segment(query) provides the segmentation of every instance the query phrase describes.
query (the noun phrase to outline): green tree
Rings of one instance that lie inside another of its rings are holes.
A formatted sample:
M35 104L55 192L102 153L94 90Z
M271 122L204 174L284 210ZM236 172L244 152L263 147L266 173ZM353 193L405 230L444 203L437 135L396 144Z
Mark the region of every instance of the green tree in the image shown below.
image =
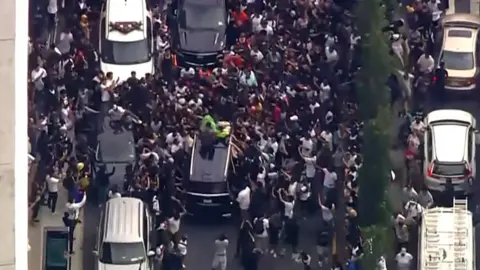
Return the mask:
M357 6L357 22L361 37L361 52L362 62L361 68L356 78L356 88L359 101L359 109L361 117L364 122L363 137L364 142L362 147L363 165L359 173L359 216L361 223L365 226L377 224L386 224L386 198L385 191L388 186L390 169L389 152L391 135L389 134L392 122L390 106L390 91L386 84L388 77L393 73L394 62L386 34L382 32L382 27L388 24L385 18L385 10L380 0L360 0Z
M362 229L364 240L364 256L361 261L363 269L377 269L377 264L380 257L383 256L388 260L390 259L389 251L393 245L393 236L392 231L390 227L380 226L369 226Z
M391 138L392 112L390 106L390 91L386 84L388 77L392 74L395 64L394 59L390 52L390 46L387 35L381 31L388 23L385 19L385 4L380 0L360 0L356 12L357 23L361 36L362 66L356 78L356 89L359 100L359 110L361 118L364 122L362 156L363 154L363 165L359 172L359 211L358 215L365 241L365 252L361 262L364 269L376 269L376 263L380 256L384 255L388 256L392 248L392 232L390 222L389 200L387 198L387 190L389 185L391 165L389 151L391 144Z
M386 190L389 184L391 163L389 159L390 140L389 127L392 121L389 105L378 108L378 113L376 118L365 121L364 129L362 153L363 157L363 165L359 172L359 215L360 221L363 226L368 226L382 224L388 224L390 215Z

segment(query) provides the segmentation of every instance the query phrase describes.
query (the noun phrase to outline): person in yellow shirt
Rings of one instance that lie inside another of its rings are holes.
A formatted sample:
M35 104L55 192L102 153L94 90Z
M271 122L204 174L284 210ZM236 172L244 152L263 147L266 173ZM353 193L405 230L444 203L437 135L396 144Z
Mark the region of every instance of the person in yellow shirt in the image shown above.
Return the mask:
M89 185L89 174L85 167L84 163L80 162L77 165L77 184L79 184L80 188L82 191L86 191Z

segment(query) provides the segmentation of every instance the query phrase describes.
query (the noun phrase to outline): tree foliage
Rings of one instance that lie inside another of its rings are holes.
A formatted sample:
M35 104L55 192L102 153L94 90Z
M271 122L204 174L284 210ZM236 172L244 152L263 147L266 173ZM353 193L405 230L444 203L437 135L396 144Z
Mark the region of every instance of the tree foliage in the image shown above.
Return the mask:
M378 224L387 224L389 219L388 201L386 192L389 184L391 163L389 159L390 140L389 127L391 120L390 107L380 107L376 118L368 120L365 124L364 129L364 143L362 148L363 164L359 172L359 217L362 225L367 226Z
M357 6L357 18L358 26L361 36L361 68L356 78L356 86L360 103L360 110L363 120L375 118L380 107L388 105L390 100L390 93L386 83L387 79L392 74L394 59L390 53L390 49L386 36L382 31L382 27L387 25L385 18L385 10L380 4L380 0L361 0Z
M389 182L391 164L389 159L390 133L392 122L390 104L390 91L386 83L394 68L394 61L391 54L387 36L382 32L382 28L388 24L385 18L385 9L381 4L381 0L360 0L357 6L357 23L361 36L361 54L362 59L361 68L356 77L356 89L359 102L360 116L364 122L362 156L363 154L363 165L359 173L359 217L363 226L387 224L388 211L386 193Z
M378 269L377 264L380 257L383 256L388 260L390 256L389 251L393 245L393 235L390 227L380 226L370 226L368 227L364 227L362 231L364 239L364 256L361 260L361 262L363 269Z

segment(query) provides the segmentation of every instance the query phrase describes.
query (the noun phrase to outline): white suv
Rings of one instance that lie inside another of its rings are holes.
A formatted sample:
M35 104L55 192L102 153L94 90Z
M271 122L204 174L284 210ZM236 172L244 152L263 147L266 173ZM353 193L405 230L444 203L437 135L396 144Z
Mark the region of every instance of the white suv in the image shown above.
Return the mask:
M443 191L445 188L446 179L450 177L456 191L467 191L472 184L472 180L475 176L475 140L476 120L470 113L460 110L443 109L434 111L428 114L425 120L427 127L424 136L424 149L425 161L423 167L426 185L430 190Z

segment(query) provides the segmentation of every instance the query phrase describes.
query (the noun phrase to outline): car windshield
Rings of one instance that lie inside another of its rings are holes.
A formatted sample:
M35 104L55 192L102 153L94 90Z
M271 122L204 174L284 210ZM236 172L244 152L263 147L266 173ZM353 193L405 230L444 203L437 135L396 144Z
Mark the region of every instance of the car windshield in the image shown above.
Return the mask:
M217 29L220 27L225 27L225 12L222 7L213 6L195 5L188 4L184 6L183 12L180 12L180 16L184 16L184 18L180 18L181 26L182 28L191 29Z
M113 41L106 39L102 39L101 58L104 63L121 65L136 64L148 62L150 60L150 56L148 43L148 39L130 42L123 42Z
M474 57L473 53L467 52L459 52L447 51L443 51L442 58L445 64L445 68L448 70L470 70L474 68Z
M123 265L138 264L142 262L145 258L145 251L143 243L139 242L133 243L114 243L104 242L102 246L101 253L99 259L102 263L106 264Z

